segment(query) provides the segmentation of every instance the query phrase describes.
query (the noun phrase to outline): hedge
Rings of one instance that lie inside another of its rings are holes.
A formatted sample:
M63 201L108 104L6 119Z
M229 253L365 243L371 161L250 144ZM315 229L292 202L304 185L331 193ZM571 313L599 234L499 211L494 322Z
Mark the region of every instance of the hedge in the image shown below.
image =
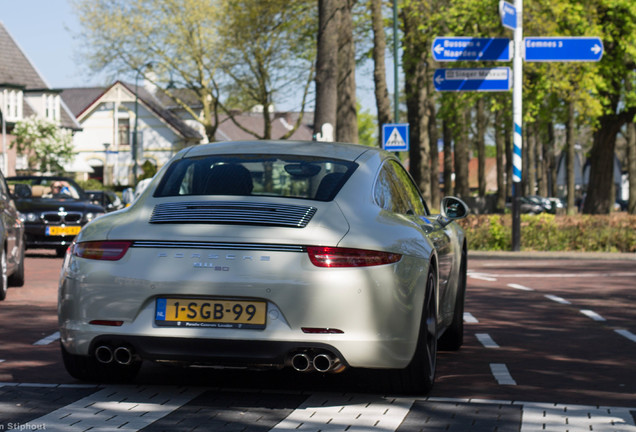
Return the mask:
M529 215L521 215L521 251L568 251L591 252L636 252L636 215L630 215L624 212L607 215L591 215L557 216L549 214ZM458 223L466 230L469 250L506 251L511 250L512 232L512 222L511 215L490 214L492 215L471 215Z

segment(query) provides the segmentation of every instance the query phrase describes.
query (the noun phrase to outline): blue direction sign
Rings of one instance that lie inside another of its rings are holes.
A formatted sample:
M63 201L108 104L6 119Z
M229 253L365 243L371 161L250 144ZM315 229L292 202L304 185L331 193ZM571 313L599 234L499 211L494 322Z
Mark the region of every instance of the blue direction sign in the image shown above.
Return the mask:
M587 61L599 61L603 54L603 45L600 37L524 37L525 61L546 62Z
M511 72L510 67L500 67L498 68L460 69L439 69L435 71L433 79L436 90L441 91L509 91L512 85Z
M409 151L409 124L383 124L382 131L382 137L383 149L390 151Z
M499 1L499 10L501 18L502 25L507 28L512 30L516 29L517 25L517 14L516 7L512 4L503 0Z
M510 61L512 57L511 43L509 39L505 38L487 38L465 37L439 37L434 39L432 46L433 56L436 61Z

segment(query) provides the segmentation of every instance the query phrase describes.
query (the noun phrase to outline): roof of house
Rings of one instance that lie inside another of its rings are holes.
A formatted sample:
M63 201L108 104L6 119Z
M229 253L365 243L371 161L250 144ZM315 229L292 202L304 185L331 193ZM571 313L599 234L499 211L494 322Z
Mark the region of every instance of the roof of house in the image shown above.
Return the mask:
M37 70L12 37L0 21L0 85L11 86L15 86L26 91L32 90L55 91L48 86ZM62 103L60 123L62 127L73 129L81 129L80 125L72 115L66 105ZM23 105L23 115L25 118L35 113L32 107L28 106L28 102Z
M69 88L62 90L61 96L72 111L75 116L79 118L85 111L114 86L119 84L126 88L131 94L135 94L135 86L118 80L116 83L108 87ZM137 86L139 102L152 111L156 115L167 123L186 139L193 140L201 140L202 138L199 132L189 126L182 120L161 105L154 95L142 87Z
M215 138L219 141L240 140L246 140L255 139L255 136L242 129L238 126L226 115L220 117L220 124L216 132ZM283 112L281 113L271 113L274 118L272 124L271 139L280 139L292 129L301 113L295 112ZM264 119L262 113L242 113L234 115L234 119L244 128L262 136L264 129ZM312 140L313 134L313 113L305 113L300 125L288 139L293 140Z

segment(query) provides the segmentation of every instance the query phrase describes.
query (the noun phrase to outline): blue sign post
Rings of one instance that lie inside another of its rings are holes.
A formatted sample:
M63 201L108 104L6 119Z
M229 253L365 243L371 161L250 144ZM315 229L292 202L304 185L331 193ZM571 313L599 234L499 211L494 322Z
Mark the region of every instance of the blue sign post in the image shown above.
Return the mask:
M432 46L432 51L434 59L441 62L448 61L510 61L512 57L512 51L510 48L511 41L506 38L488 38L466 37L439 37L434 39Z
M528 37L524 39L525 61L544 62L556 62L599 61L603 54L603 45L600 37Z
M399 151L409 151L409 124L383 124L382 129L382 142L384 150L396 152Z
M436 90L441 91L509 91L511 88L511 72L509 67L499 67L497 68L457 69L439 69L435 71L433 79Z
M516 7L510 3L503 0L499 1L499 9L501 20L502 25L506 28L513 30L517 27L517 14Z

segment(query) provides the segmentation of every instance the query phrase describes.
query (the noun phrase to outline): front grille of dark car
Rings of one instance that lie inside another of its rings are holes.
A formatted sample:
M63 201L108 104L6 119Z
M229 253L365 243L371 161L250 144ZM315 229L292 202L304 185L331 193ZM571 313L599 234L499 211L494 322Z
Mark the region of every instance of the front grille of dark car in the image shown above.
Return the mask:
M191 223L214 224L235 224L290 227L303 228L307 225L316 212L317 208L308 206L262 203L252 203L224 201L226 202L190 202L157 204L154 209L149 223Z
M82 219L82 213L72 212L46 212L41 215L42 220L47 224L52 224L75 223L80 223Z

